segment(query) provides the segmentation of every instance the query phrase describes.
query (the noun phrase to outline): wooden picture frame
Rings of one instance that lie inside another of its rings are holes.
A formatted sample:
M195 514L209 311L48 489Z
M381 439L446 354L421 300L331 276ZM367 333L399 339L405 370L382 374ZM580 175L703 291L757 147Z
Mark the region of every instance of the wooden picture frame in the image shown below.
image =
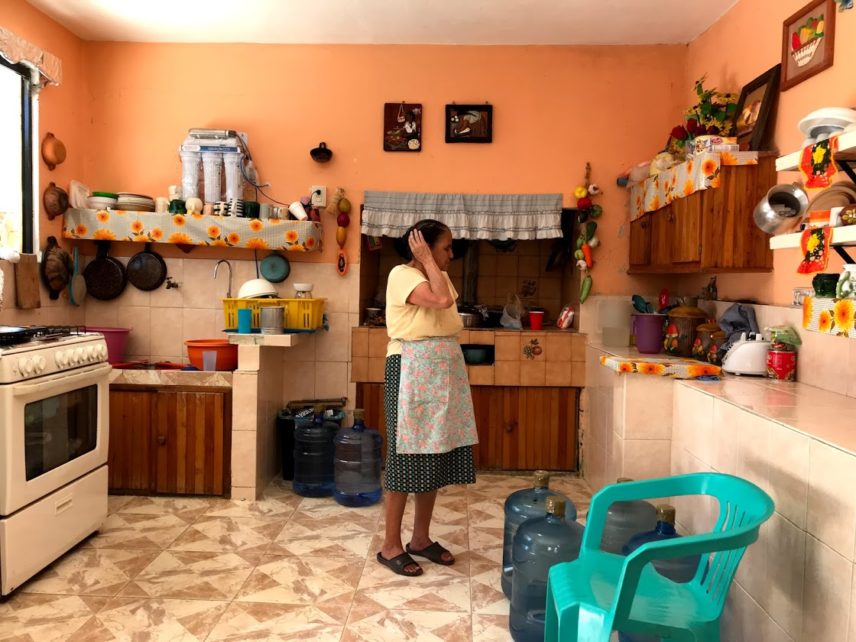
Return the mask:
M751 81L742 88L733 119L734 134L742 150L758 151L767 143L769 136L771 115L775 114L775 105L777 100L781 71L781 64L777 64Z
M445 143L491 143L493 126L493 106L489 104L452 104L445 105Z
M833 65L836 10L836 0L813 0L784 21L783 26L781 73L781 91L785 91Z
M420 152L422 148L422 103L385 103L383 121L383 150L394 152Z

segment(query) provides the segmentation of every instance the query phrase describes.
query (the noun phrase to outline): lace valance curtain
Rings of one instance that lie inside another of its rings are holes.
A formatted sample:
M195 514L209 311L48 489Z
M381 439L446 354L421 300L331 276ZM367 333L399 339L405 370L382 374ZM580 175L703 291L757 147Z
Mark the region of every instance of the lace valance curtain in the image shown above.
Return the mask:
M365 191L361 229L362 233L371 236L399 237L412 225L422 219L431 218L441 221L448 225L455 239L526 240L557 238L562 236L560 221L562 202L562 194L453 194Z
M14 64L20 63L39 72L40 77L38 85L54 84L59 85L62 79L62 64L59 58L18 36L4 27L0 27L0 55L8 61Z

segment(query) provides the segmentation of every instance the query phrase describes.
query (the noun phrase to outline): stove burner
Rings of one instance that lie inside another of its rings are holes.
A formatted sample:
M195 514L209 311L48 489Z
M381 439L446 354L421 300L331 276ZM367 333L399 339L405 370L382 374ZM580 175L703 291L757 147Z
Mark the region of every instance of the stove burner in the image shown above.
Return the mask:
M33 334L33 328L10 326L0 326L0 347L4 347L26 342L30 341Z
M85 328L82 326L36 326L34 329L33 340L48 340L55 339L67 336L77 335L81 335L85 333Z
M0 326L0 347L6 347L38 340L54 340L63 337L84 334L85 330L84 326L31 326L27 327L9 326Z

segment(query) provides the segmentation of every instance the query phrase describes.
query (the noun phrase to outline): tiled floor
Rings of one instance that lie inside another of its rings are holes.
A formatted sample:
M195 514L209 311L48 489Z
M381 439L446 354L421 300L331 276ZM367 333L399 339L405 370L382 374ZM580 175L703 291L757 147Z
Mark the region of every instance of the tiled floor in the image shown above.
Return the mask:
M0 604L0 640L97 642L113 640L299 640L352 642L374 640L510 641L507 626L508 603L499 586L504 501L508 494L531 484L531 476L482 474L475 485L444 488L439 495L431 534L454 553L458 562L450 568L424 561L425 574L417 578L398 577L374 560L383 528L382 505L358 509L341 507L330 498L316 499L297 497L283 481L272 483L263 499L253 504L220 499L110 497L110 514L102 530L18 590L7 602ZM550 487L569 496L584 516L590 496L588 485L574 476L554 476ZM405 515L405 529L412 523L412 499Z

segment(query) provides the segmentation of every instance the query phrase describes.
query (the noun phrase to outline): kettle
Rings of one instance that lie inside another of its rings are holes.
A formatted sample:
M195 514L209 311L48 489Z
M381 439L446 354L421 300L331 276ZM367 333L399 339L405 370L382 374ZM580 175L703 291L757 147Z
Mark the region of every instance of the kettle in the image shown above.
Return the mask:
M740 339L729 348L722 362L722 369L726 372L741 375L756 375L765 376L767 372L767 355L772 343L759 335L748 339L746 333L742 333Z
M753 218L757 227L767 233L773 235L788 231L797 226L808 208L808 196L799 184L780 184L772 187L756 206L753 213Z

